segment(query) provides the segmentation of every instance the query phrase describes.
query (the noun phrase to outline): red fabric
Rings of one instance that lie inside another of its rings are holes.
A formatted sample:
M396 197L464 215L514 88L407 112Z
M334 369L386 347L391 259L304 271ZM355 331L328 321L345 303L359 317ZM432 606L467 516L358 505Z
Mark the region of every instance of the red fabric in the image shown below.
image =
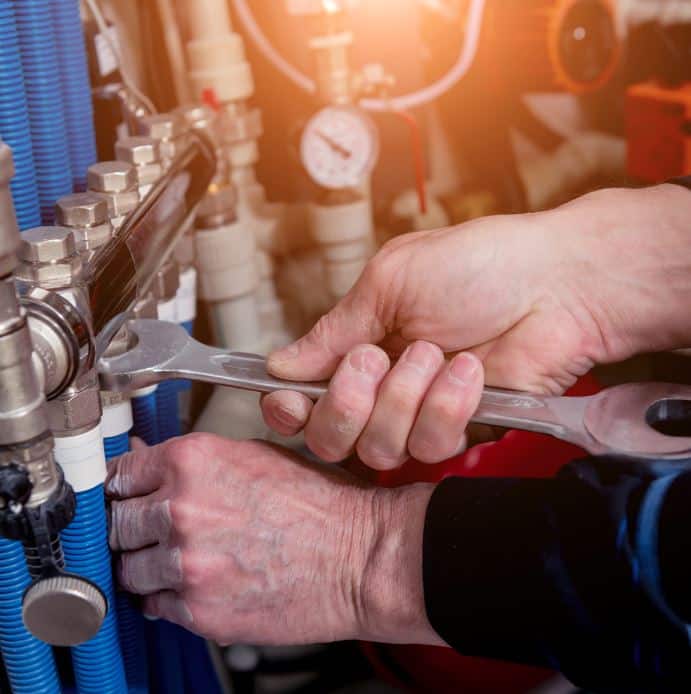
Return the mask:
M381 646L363 643L363 649L380 675L397 686L419 692L478 694L524 694L554 674L541 669L462 656L449 649L417 646ZM438 465L428 465L411 460L398 470L380 473L376 481L382 486L393 487L416 482L438 482L450 476L469 477L527 477L544 478L554 476L565 464L584 455L582 449L543 435L526 432L510 431L498 442L477 446L464 454ZM598 391L599 387L592 377L584 377L567 394L574 396L590 395Z

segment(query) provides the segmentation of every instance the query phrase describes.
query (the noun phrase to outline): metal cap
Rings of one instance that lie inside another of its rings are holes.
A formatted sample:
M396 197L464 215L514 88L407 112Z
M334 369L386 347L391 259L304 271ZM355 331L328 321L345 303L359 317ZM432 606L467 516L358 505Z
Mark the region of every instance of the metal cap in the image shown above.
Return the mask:
M100 162L89 167L88 172L88 186L90 190L105 193L116 193L128 191L137 185L137 179L135 170L132 164L121 161L112 161L108 162Z
M109 217L107 200L90 192L86 192L61 197L56 204L56 218L59 224L72 227L84 227L101 225L107 222Z
M164 113L144 117L139 122L139 130L140 134L160 141L175 139L183 134L185 129L183 119L176 113Z
M37 580L27 589L23 598L22 612L24 624L29 632L38 639L54 646L76 646L89 640L97 634L104 620L108 610L107 601L102 591L94 583L75 575L63 574Z
M115 152L118 160L130 163L136 166L147 164L155 163L160 161L160 149L159 142L154 138L142 136L136 137L129 137L119 141L115 145Z
M48 263L62 260L76 255L76 245L73 231L67 227L53 226L42 226L27 230L21 235L21 242L17 256L25 263Z

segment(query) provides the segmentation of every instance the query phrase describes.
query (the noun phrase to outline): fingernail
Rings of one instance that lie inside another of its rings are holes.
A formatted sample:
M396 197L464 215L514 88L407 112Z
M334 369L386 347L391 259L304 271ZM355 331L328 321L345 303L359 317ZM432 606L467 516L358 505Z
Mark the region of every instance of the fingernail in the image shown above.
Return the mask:
M348 363L351 368L361 374L370 378L378 378L388 367L387 359L383 353L376 348L364 348L353 351L348 358Z
M270 361L280 363L293 360L299 355L299 347L297 343L294 343L286 347L276 351L269 356Z
M429 345L421 342L417 342L408 347L403 356L405 362L425 372L431 370L435 362L436 351Z
M462 353L455 357L450 364L449 373L449 379L454 382L464 385L468 385L473 381L474 377L478 370L479 366L479 360L473 355L466 353Z
M278 406L273 413L275 419L281 424L287 427L294 428L299 422L297 416L285 406Z

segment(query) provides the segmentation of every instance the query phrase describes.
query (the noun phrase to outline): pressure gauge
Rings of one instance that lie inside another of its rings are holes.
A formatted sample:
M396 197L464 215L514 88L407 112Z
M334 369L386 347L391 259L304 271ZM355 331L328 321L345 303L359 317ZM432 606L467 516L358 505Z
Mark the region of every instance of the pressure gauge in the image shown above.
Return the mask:
M309 122L304 130L301 142L301 156L303 164L309 175L317 184L329 189L340 189L357 186L362 183L375 166L379 151L379 142L376 127L370 118L360 110L353 107L329 106L318 112Z

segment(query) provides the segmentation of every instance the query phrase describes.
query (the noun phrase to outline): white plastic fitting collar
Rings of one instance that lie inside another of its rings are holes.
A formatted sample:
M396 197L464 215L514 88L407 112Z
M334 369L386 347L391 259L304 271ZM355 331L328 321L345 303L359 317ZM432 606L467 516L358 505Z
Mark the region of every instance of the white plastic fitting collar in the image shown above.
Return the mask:
M133 425L132 407L129 399L123 401L103 408L103 415L101 425L103 436L105 438L109 438L123 434L130 431Z
M159 320L174 322L178 322L177 317L177 308L176 297L167 301L161 302L157 305L157 316Z
M86 491L104 483L107 472L105 456L103 445L103 436L101 426L100 425L83 434L69 437L55 437L54 453L56 462L62 467L66 480L74 489L77 493Z
M176 310L177 322L182 323L192 321L196 318L197 304L197 271L193 266L180 273L180 284L176 296Z

